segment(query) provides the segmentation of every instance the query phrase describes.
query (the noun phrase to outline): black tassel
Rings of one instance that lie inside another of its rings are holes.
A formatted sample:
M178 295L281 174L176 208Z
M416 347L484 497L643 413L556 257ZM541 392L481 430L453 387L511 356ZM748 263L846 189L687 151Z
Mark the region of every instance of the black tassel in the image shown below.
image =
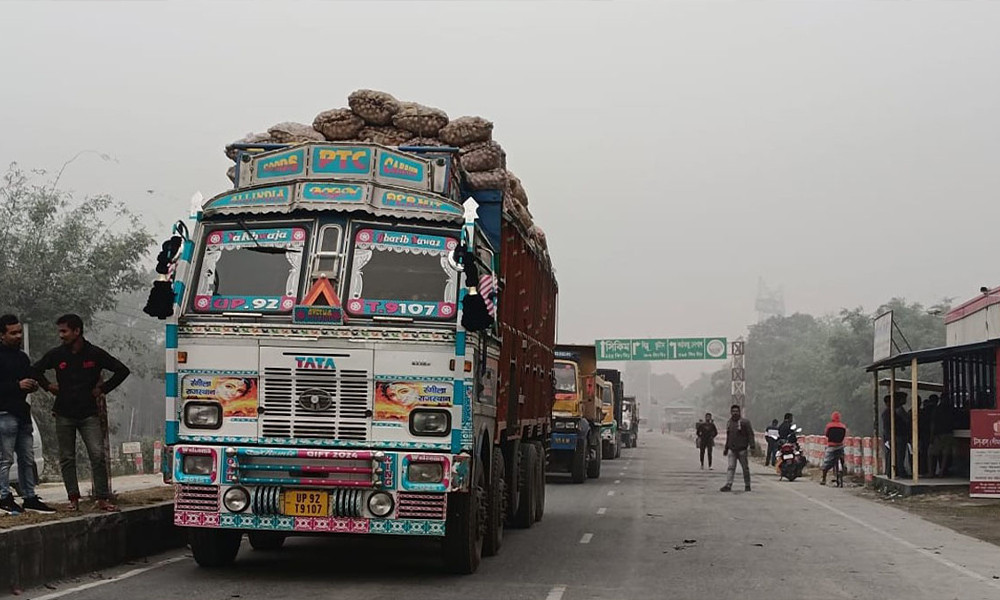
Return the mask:
M143 310L146 314L162 320L168 318L173 315L174 307L175 295L170 281L158 280L153 282L153 286L150 292L146 305Z
M482 296L478 294L468 293L463 300L463 308L462 325L467 331L474 332L483 331L489 329L493 323L493 319Z

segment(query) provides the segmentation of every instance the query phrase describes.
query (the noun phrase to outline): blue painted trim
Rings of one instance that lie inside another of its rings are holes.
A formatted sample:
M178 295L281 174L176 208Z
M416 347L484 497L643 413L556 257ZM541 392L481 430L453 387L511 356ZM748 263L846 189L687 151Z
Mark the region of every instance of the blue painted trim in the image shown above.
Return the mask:
M175 296L175 305L180 306L183 299L185 288L185 284L181 281L175 281L173 287L174 292Z
M166 324L166 330L165 334L166 336L165 349L178 349L178 326L176 323Z
M166 373L165 379L166 397L171 398L178 398L178 373Z
M167 445L172 445L178 443L179 431L179 421L166 421L165 432L165 440Z
M194 245L193 241L189 240L184 240L183 247L181 255L181 260L185 262L190 262L193 254Z
M456 356L463 358L465 357L467 348L467 333L464 331L456 331ZM464 372L464 363L460 365L455 365L457 370L460 366Z

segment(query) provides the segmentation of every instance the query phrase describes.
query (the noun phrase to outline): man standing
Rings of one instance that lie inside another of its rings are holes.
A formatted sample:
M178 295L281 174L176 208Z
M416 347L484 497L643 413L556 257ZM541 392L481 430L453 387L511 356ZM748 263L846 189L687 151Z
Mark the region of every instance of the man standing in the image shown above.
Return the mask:
M9 514L16 514L24 511L50 514L56 511L43 503L35 493L35 466L32 422L30 408L26 400L28 394L37 390L38 385L33 376L29 358L21 349L23 341L23 326L13 314L0 315L0 449L0 511ZM11 494L9 482L10 469L16 455L21 495L24 499L23 507L18 505Z
M822 470L822 474L821 485L826 485L827 474L830 469L834 467L836 461L840 461L843 467L844 453L844 445L847 434L847 426L841 422L841 416L838 411L834 411L831 416L831 420L826 426L825 431L825 435L827 442L827 447Z
M755 446L754 432L748 419L742 418L740 406L734 404L731 408L731 419L728 421L726 443L723 454L729 458L726 484L719 490L723 492L731 491L736 469L737 461L741 464L745 486L745 491L751 491L750 474L748 460L748 451Z
M706 413L704 421L699 422L696 430L696 434L700 455L701 470L705 468L705 457L707 451L709 469L712 469L714 441L718 434L717 426L715 424L711 413Z
M780 433L777 419L773 419L771 425L765 429L765 438L767 445L767 452L765 460L765 466L776 466L776 455L778 447L778 440L780 437Z
M88 342L83 336L83 321L76 314L67 314L57 319L58 334L62 344L46 353L34 366L43 388L56 395L54 409L62 475L72 510L79 510L80 494L76 468L76 435L79 431L87 450L91 464L94 490L100 510L114 511L118 508L111 502L103 433L98 412L98 400L121 384L131 372L125 365L102 349ZM43 375L50 369L56 370L56 384L49 383ZM101 374L106 369L114 374L107 382L101 382Z

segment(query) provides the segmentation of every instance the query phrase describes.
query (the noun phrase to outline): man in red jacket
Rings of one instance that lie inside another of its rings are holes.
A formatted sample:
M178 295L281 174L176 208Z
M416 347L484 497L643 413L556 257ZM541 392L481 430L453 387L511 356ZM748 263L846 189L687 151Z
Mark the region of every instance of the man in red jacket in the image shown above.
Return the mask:
M841 416L838 411L834 411L831 416L831 421L826 425L825 432L827 440L827 448L822 470L822 476L821 485L826 485L827 472L833 467L838 459L843 466L844 454L844 446L847 435L847 428L845 424L841 422Z

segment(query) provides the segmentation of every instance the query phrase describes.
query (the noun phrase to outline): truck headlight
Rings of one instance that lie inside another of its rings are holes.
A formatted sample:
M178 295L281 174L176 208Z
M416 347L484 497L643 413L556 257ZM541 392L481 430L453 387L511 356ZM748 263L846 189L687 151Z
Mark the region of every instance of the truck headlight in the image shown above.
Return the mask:
M184 424L188 427L194 429L217 429L221 427L222 421L222 408L221 404L209 402L189 402L184 405Z
M203 455L183 455L182 472L187 475L193 475L208 476L212 474L214 466L214 457Z
M377 517L383 518L391 514L394 506L392 496L384 492L375 492L368 498L368 507L370 512Z
M564 430L566 427L566 423L562 421L556 421L554 424L554 429L557 430Z
M576 430L578 427L578 423L572 419L568 421L556 421L554 427L558 430Z
M436 462L432 463L409 463L407 470L407 479L413 483L439 483L443 481L444 471L444 467L443 463Z
M451 428L451 416L448 411L440 410L422 410L418 409L411 412L410 417L410 431L412 435L433 436L447 436Z
M223 497L224 506L231 512L239 513L245 510L249 504L249 495L247 491L240 487L233 487L226 491Z

